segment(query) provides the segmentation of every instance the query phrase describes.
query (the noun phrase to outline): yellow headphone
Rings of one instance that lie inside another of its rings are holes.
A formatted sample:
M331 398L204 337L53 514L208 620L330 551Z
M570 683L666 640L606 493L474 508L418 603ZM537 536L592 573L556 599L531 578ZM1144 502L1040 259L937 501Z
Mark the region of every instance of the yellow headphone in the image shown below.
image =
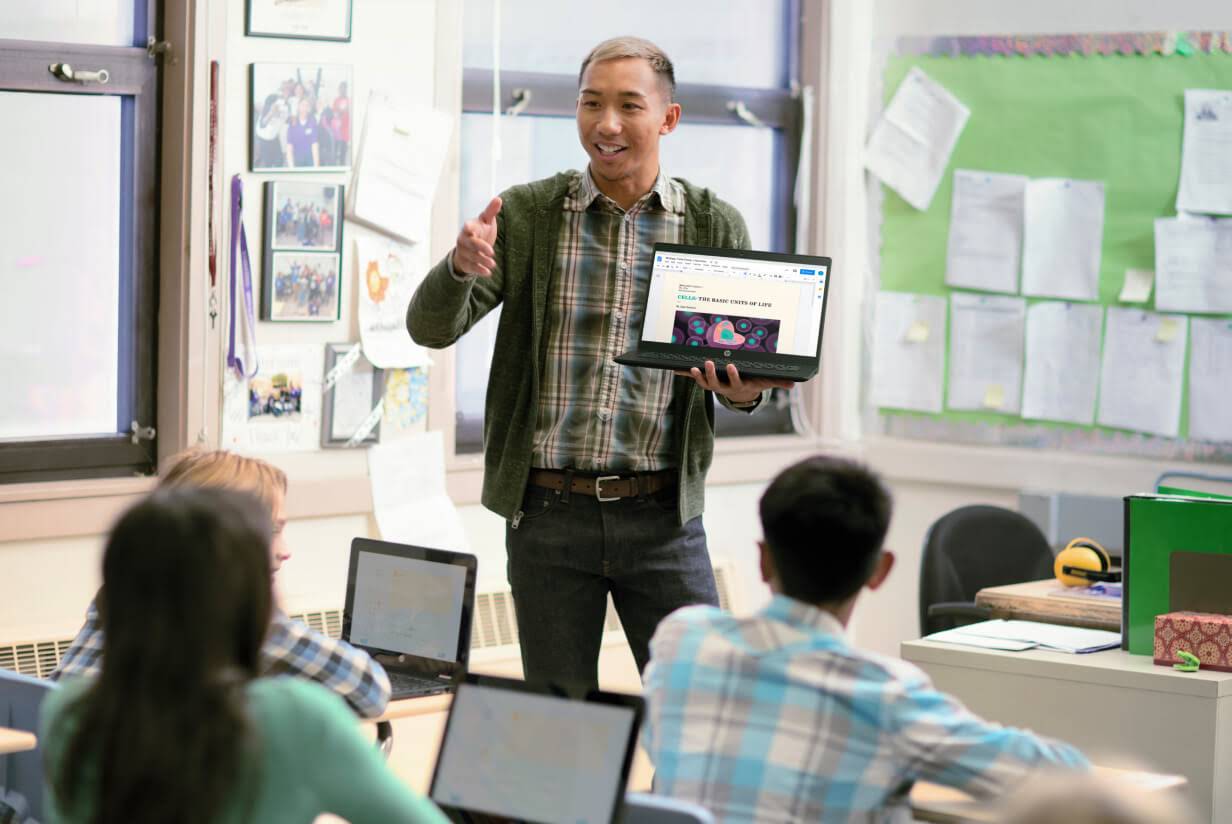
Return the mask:
M1112 563L1110 555L1098 542L1086 537L1072 539L1057 555L1054 562L1054 573L1059 582L1067 586L1086 586L1094 582L1119 582L1121 578L1121 570L1111 570Z

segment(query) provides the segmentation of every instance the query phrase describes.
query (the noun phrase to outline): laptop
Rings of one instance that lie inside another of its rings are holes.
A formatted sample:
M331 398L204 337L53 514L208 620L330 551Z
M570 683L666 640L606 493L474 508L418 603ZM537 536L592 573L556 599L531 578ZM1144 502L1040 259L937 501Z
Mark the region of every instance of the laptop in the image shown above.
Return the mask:
M391 681L393 700L450 692L455 676L465 671L468 661L474 608L477 561L474 555L355 537L351 546L343 622L342 639L372 655L385 669Z
M516 680L468 674L457 686L438 753L429 796L453 822L544 822L548 824L608 824L616 819L621 807L643 711L643 702L640 696L593 691L581 699L566 697L561 691Z
M819 370L821 340L831 266L831 258L730 249L718 249L661 243L654 246L651 274L642 311L640 342L614 359L624 365L681 370L704 366L705 360L713 360L720 380L725 380L726 364L734 363L742 375L800 381L811 379Z

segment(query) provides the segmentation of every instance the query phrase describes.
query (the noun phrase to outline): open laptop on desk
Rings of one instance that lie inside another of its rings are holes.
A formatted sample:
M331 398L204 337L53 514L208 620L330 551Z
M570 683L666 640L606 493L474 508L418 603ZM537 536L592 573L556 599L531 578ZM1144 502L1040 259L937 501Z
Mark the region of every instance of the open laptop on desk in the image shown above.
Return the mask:
M742 375L800 381L811 379L819 369L821 339L831 265L830 258L728 249L716 249L661 243L656 245L638 345L614 359L621 365L686 370L712 360L722 381L727 363L734 363Z
M596 691L579 700L521 681L468 674L453 698L431 784L430 797L451 820L459 822L545 822L549 824L610 824L617 816L625 790L643 710L641 697Z
M393 700L451 691L454 677L465 671L469 655L477 563L473 555L355 537L351 546L342 634L343 640L370 653L384 666L391 682Z

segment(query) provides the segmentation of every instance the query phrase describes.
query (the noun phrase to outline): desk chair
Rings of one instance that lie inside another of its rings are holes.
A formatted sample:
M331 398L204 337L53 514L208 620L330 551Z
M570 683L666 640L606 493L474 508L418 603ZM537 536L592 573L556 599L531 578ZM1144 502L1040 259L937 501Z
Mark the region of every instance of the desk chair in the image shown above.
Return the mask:
M1046 538L1037 526L1020 513L1000 507L985 505L972 505L959 508L943 516L932 525L925 539L920 573L919 610L921 633L925 635L989 618L991 611L974 603L975 594L983 588L1031 581L1051 577L1054 556Z
M39 708L44 697L55 686L54 682L34 678L0 668L0 725L37 734ZM29 817L43 821L43 790L44 782L40 748L30 751L0 756L0 786L10 793L18 793L25 798Z
M625 797L621 818L622 824L716 824L713 815L705 808L695 803L666 797L640 793L628 793Z

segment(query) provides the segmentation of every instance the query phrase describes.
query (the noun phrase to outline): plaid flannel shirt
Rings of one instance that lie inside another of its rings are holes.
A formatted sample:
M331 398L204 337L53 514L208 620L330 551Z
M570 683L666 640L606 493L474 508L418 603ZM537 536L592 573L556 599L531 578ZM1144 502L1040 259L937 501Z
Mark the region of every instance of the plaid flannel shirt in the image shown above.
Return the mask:
M841 625L831 614L780 595L756 615L741 619L711 607L685 607L661 622L651 643L651 660L645 674L647 716L642 740L656 768L656 792L706 805L721 822L895 822L912 820L906 798L914 781L925 780L958 788L980 798L1004 793L1036 767L1088 769L1086 758L1070 746L982 720L933 687L924 672L903 661L856 650L846 643Z
M681 241L686 200L682 185L660 172L651 190L626 211L599 190L588 169L576 176L565 198L547 309L546 361L539 395L532 465L552 469L576 468L586 471L656 471L675 465L674 442L671 436L673 377L671 371L622 366L612 360L638 338L642 324L643 300L649 281L654 243Z
M356 713L364 717L377 717L384 711L389 701L391 690L389 679L382 666L364 652L342 641L333 639L276 610L261 652L261 669L263 677L284 674L300 676L317 682L341 695ZM96 604L92 601L88 608L85 623L51 675L51 680L80 675L95 675L99 671L104 647L103 633Z

